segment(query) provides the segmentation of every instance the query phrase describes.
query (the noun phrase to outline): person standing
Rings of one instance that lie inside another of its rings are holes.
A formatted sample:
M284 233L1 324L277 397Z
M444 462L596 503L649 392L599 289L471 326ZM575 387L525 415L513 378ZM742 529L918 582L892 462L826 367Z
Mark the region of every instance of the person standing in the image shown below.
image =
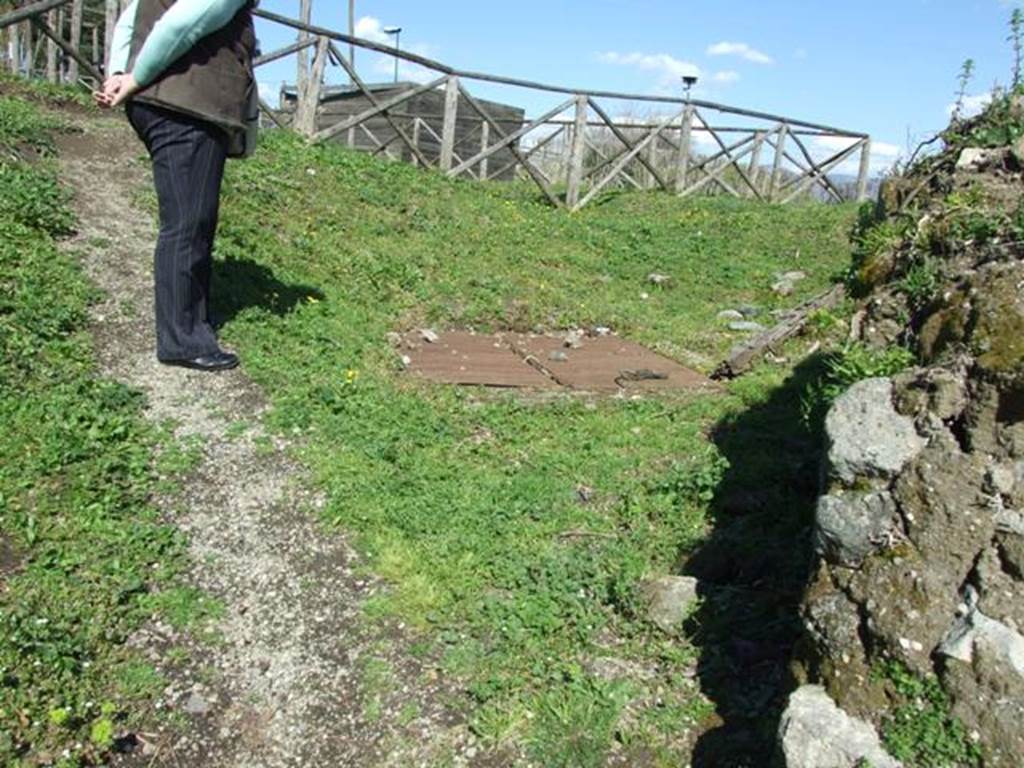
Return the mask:
M213 243L218 219L220 190L226 158L242 153L255 87L252 62L256 48L252 14L254 0L133 0L119 17L112 40L108 77L94 97L99 107L112 108L124 103L128 120L150 154L159 206L160 226L154 261L156 338L156 351L159 362L204 371L221 371L238 366L238 356L220 348L210 318L210 292Z

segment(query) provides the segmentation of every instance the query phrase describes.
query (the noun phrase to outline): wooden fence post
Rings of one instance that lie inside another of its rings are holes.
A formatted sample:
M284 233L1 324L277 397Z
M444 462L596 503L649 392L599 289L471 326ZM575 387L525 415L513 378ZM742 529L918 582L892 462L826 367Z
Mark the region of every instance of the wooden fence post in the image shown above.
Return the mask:
M418 149L420 144L421 118L417 116L413 119L412 142ZM414 166L419 166L420 164L419 160L413 152L412 155L412 162Z
M687 103L680 121L680 138L676 166L675 191L681 194L686 188L690 157L690 151L692 128L692 124L694 117L694 105Z
M310 73L309 68L308 47L305 47L298 51L297 56L296 88L297 96L303 92L308 86L309 77ZM310 25L312 0L300 0L300 7L299 14L300 20L305 24ZM307 31L300 31L298 35L298 41L302 42L309 39L311 36Z
M575 207L579 200L583 175L583 166L586 144L588 96L579 93L575 98L575 113L569 157L567 180L566 205L571 209Z
M489 135L490 125L484 120L481 125L481 153L485 152L488 148L489 144ZM479 175L479 180L487 180L488 176L488 166L489 156L485 156L480 164Z
M75 50L80 50L81 46L82 19L83 13L83 0L73 0L70 20L69 43ZM79 76L79 64L73 57L68 66L68 81L73 84L78 82Z
M447 78L445 89L445 102L439 164L440 169L445 172L449 171L453 164L455 137L457 125L457 116L459 97L459 78L453 75Z
M311 74L307 82L307 87L299 93L293 125L295 130L306 137L311 137L317 130L317 114L320 103L321 89L328 51L329 39L325 37L319 37Z
M775 153L768 197L770 201L775 202L780 188L781 176L785 150L785 145L788 134L788 124L782 123L779 127L775 144Z
M857 201L860 202L867 199L867 192L870 168L871 152L871 138L864 138L862 145L859 172L857 186Z
M761 154L765 137L765 131L756 131L750 162L748 168L748 172L751 184L757 187L760 175L760 164Z
M19 72L20 51L21 47L20 30L21 24L12 24L8 29L8 65L10 72L15 73Z
M46 77L49 82L56 83L58 79L58 47L54 40L48 38L46 49ZM58 16L56 11L50 11L47 15L47 23L51 29L57 29L57 24Z
M104 34L103 67L104 73L108 75L107 66L110 58L113 33L119 14L119 4L118 0L105 0L104 11Z

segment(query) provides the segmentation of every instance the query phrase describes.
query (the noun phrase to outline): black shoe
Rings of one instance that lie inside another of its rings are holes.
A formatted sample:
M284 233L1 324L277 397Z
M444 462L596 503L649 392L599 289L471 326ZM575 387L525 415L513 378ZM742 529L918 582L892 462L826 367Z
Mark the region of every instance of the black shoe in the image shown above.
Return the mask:
M182 367L201 371L214 372L235 368L239 363L239 358L235 354L219 350L209 354L186 359L159 360L165 365Z

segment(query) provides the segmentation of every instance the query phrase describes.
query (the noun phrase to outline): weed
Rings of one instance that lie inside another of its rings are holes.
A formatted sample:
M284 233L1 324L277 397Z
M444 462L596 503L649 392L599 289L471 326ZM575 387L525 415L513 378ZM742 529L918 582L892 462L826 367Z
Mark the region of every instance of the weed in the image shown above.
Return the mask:
M958 78L958 88L952 118L954 122L959 120L961 117L967 90L974 73L975 63L973 59L968 58L963 63Z
M877 677L888 681L897 695L899 702L885 720L882 731L883 740L888 750L896 759L904 761L909 768L947 768L951 766L977 766L982 762L979 747L971 742L962 723L950 714L950 702L937 678L930 676L921 679L899 662L889 661L879 666L874 672Z
M123 646L125 639L154 612L152 600L183 568L185 551L181 538L163 523L146 501L155 484L151 459L156 437L142 420L139 394L97 375L86 325L88 303L97 296L71 258L57 249L53 237L69 232L74 222L48 157L22 160L18 150L29 145L48 151L54 122L30 103L0 96L0 424L0 526L23 560L18 571L6 577L0 600L0 764L13 766L34 765L64 751L63 767L103 763L118 726L144 708L158 686L156 675Z
M808 384L802 396L800 406L801 418L808 429L814 433L834 400L856 382L869 378L890 376L905 369L914 363L914 354L902 346L894 346L878 349L859 343L851 343L826 357L824 375Z
M794 301L824 289L847 258L846 234L854 211L851 206L767 206L719 198L681 202L668 196L623 194L571 217L539 203L523 186L454 182L401 164L386 165L336 146L309 147L287 133L269 132L255 157L228 170L214 275L226 340L238 348L251 374L273 398L272 428L305 434L302 456L326 491L326 520L355 533L372 569L392 587L366 605L369 617L396 615L420 630L470 692L473 730L490 743L526 742L544 765L592 763L606 752L625 694L579 672L593 643L613 633L668 684L693 664L693 655L663 654L639 615L633 590L643 576L666 572L707 533L712 496L726 464L708 444L705 430L724 413L764 397L775 381L752 375L723 396L586 402L569 396L533 405L516 396L425 385L399 375L386 333L424 325L492 329L608 325L633 339L702 356L709 368L736 340L714 321L722 307L751 303L770 309L781 305L770 289L775 273L800 268L810 273ZM662 716L668 725L706 700L690 691ZM654 271L673 276L676 285L642 299ZM593 502L581 504L575 490L580 484L594 488ZM469 439L484 430L493 438L484 442ZM635 738L657 738L653 728Z
M941 278L939 262L930 256L924 256L915 260L899 283L900 289L906 294L910 306L914 309L919 309L927 305L934 297L939 287Z

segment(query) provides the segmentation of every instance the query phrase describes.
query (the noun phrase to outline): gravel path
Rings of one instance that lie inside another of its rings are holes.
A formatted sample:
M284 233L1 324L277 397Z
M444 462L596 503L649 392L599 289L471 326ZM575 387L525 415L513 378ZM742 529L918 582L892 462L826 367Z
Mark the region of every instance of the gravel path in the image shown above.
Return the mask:
M510 765L514 760L480 750L452 703L461 700L433 661L409 654L410 637L401 625L371 624L361 619L361 604L383 586L361 574L359 559L341 534L323 531L314 512L323 501L307 489L301 468L288 458L287 443L262 431L260 417L267 407L261 393L241 369L213 375L160 366L153 355L151 257L156 229L151 216L133 203L150 182L143 148L121 118L80 119L83 131L61 138L62 178L73 188L81 231L64 246L74 250L107 297L95 307L95 332L102 371L145 393L149 419L174 425L175 436L198 445L202 456L179 492L158 501L166 515L188 535L194 562L192 584L222 602L225 614L214 623L215 641L202 641L154 621L132 640L171 681L154 707L177 716L153 718L155 725L125 762L130 765L260 768L365 766Z

